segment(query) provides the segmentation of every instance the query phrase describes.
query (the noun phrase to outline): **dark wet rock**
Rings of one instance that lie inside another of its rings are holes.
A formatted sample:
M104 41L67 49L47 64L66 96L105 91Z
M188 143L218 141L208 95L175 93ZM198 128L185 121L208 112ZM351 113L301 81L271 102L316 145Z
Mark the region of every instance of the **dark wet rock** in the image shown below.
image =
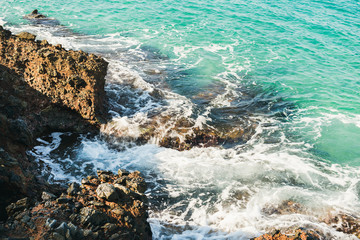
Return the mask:
M120 195L126 194L125 195L130 193L130 189L129 189L126 187L122 185L118 184L115 183L114 186L118 191L119 189L118 193L120 190L121 194Z
M8 209L12 209L10 216L5 225L0 225L4 227L8 236L16 236L27 237L37 239L144 239L152 239L151 230L147 218L147 203L146 196L140 193L144 188L143 180L139 172L129 172L126 177L131 182L140 183L136 185L132 185L133 190L128 189L126 186L113 183L121 177L110 172L99 172L99 177L92 176L86 177L87 183L80 186L77 191L69 191L73 194L68 194L70 186L68 189L64 189L59 199L44 200L32 206L28 205L28 200L22 200L9 206ZM121 195L121 198L113 199L109 202L105 193L108 189ZM101 175L107 175L106 182L103 177L100 180ZM101 194L98 193L97 189L101 190Z
M7 214L10 216L19 211L21 211L28 207L30 204L29 200L27 197L19 200L15 203L10 204L8 207L6 207Z
M360 239L360 217L349 214L343 213L339 213L335 214L329 214L326 218L322 219L321 220L332 227L338 231L343 233L355 235L356 237Z
M135 192L142 193L144 193L146 190L146 184L144 180L141 176L139 171L134 171L128 175L128 179L126 181L126 187Z
M81 224L86 226L87 225L91 225L100 226L104 224L109 220L108 216L104 213L102 212L89 207L84 207L86 208L81 209L80 213L81 215Z
M65 236L68 229L69 229L68 225L64 222L62 222L54 231L58 233L63 236Z
M336 213L329 213L324 217L318 217L319 222L325 223L338 231L347 234L355 235L358 238L360 238L360 217L355 215L347 213L332 211ZM262 213L269 215L274 215L274 214L278 215L299 214L308 215L310 210L306 208L301 203L295 202L291 200L286 200L277 205L269 205L262 209ZM315 230L317 229L312 229L313 232L317 232L318 235L321 231ZM268 234L263 236L269 237L272 234ZM283 236L285 240L286 239L295 239L293 238L286 238ZM268 238L271 239L282 239L280 238ZM304 238L307 239L313 239L311 238Z
M235 126L231 125L224 125L220 127L216 126L212 126L206 123L199 127L193 119L183 117L179 119L168 116L157 115L148 118L139 125L139 135L135 137L124 136L122 129L118 129L116 124L110 122L103 126L104 133L108 134L103 136L107 138L112 142L117 142L120 138L127 140L132 137L134 142L141 144L158 139L158 145L179 150L188 150L194 147L208 147L222 145L224 146L236 143L243 143L249 140L255 133L257 123L253 121L248 121Z
M43 192L41 197L44 201L51 200L57 197L53 194L48 192Z
M71 196L76 194L80 189L80 185L77 183L75 182L70 184L68 189L67 190L68 195L70 195Z
M4 29L1 25L0 28L0 38L4 38L5 39L10 37L11 35L11 31Z
M45 223L45 226L51 229L55 228L58 224L58 221L54 219L48 218Z
M57 199L56 198L57 203L61 204L70 203L72 202L72 199L70 198L65 197L61 197Z
M52 239L57 240L66 240L65 236L62 235L56 232L55 231L52 235Z
M39 13L37 9L36 9L32 11L31 14L26 15L24 18L31 19L42 19L46 18L46 16Z

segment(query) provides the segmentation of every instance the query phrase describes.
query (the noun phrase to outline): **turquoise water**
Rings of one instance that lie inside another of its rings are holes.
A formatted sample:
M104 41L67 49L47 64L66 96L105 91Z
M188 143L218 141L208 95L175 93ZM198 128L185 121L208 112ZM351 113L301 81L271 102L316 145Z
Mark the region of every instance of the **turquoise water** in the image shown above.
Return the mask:
M178 221L168 220L174 218L172 214L182 204L197 209L190 212L191 225L210 226L209 235L212 228L228 232L242 231L244 236L255 235L267 228L266 219L259 220L254 206L260 206L290 198L296 199L310 207L316 203L356 212L360 209L359 193L360 136L360 2L355 0L339 1L311 0L293 1L243 1L239 0L195 1L169 1L165 0L133 1L86 0L76 1L8 1L0 0L3 11L0 16L5 25L15 32L26 29L37 32L43 38L52 37L28 24L22 17L36 8L42 13L57 19L77 36L88 36L86 40L70 39L61 40L65 47L92 51L104 56L111 62L109 81L116 78L118 72L125 71L122 76L134 74L157 88L158 80L173 92L195 104L197 111L214 121L225 121L244 115L251 115L259 124L258 132L248 144L230 149L193 150L183 153L147 145L124 152L115 153L108 149L105 144L90 140L83 142L85 148L98 148L101 153L92 158L81 150L79 155L91 162L101 162L100 167L110 167L121 157L128 168L141 169L145 172L161 174L174 185L166 185L166 189L198 201L207 206L213 197L205 200L188 185L198 182L199 189L207 189L209 184L199 178L203 177L216 186L215 194L218 198L204 210L208 215L206 220L200 217L201 208L196 208L194 204L179 202L163 209L161 214L153 210L153 231L166 232L163 227L156 227L163 221L181 225L184 218L180 216ZM243 211L235 211L233 216L245 218L244 222L210 213L216 205L226 217L233 211L217 206L229 201L224 191L218 190L225 186L212 171L190 173L197 165L222 171L231 165L237 172L229 172L229 185L240 189L239 183L244 184L252 197L244 206L237 203ZM145 76L144 68L158 68L168 74L155 78ZM133 111L147 112L146 104L139 107L136 100L130 101ZM217 95L210 102L198 97L207 94ZM140 58L149 51L155 56L152 60ZM275 225L286 225L284 219L276 221L272 219ZM272 196L269 191L275 187L280 195ZM172 172L171 166L179 170L170 177L165 172ZM207 106L211 106L210 115L205 114ZM314 194L315 198L309 201L307 194ZM53 37L51 41L56 42L60 39ZM244 166L249 172L241 171ZM128 69L124 70L123 61Z
M360 152L360 92L360 20L357 15L360 10L360 3L356 1L278 1L274 3L258 1L87 1L2 1L4 11L2 15L5 20L13 24L26 24L26 20L20 18L36 7L43 13L56 18L64 25L79 33L103 36L116 33L137 40L145 45L157 48L161 53L166 55L175 63L191 72L191 76L174 85L174 91L184 94L188 93L188 88L204 88L222 78L232 81L238 81L245 85L258 85L264 92L271 91L284 101L288 101L304 111L294 117L316 122L321 118L324 119L314 134L308 134L314 130L312 124L306 128L302 128L305 142L315 143L314 148L327 154L330 160L339 163L357 165ZM322 135L313 142L318 133Z

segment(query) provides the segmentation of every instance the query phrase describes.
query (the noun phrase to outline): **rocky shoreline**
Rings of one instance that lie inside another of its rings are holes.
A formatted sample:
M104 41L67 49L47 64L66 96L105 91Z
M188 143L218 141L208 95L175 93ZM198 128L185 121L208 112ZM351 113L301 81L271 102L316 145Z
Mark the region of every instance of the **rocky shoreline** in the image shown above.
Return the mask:
M146 187L145 183L139 172L129 173L121 170L117 176L109 172L98 172L98 176L90 176L82 181L81 187L73 182L67 190L62 186L46 182L41 176L39 166L26 155L26 151L33 146L37 137L56 131L68 131L78 133L98 132L100 125L106 118L105 110L106 102L104 87L108 63L100 57L80 51L65 50L61 45L52 46L45 40L36 42L36 36L25 32L14 35L0 26L0 158L0 238L39 239L151 239L151 231L147 219L147 200L144 194Z
M120 169L116 175L111 172L98 171L96 176L89 176L81 181L81 185L73 183L67 188L57 184L51 184L42 178L38 165L26 155L26 151L34 145L36 138L55 131L80 133L99 132L100 125L107 120L106 110L105 79L108 63L100 57L80 51L65 50L61 45L53 46L45 40L36 42L36 36L24 32L15 36L9 31L0 26L0 201L0 238L9 239L152 239L152 234L147 218L147 199L145 195L146 185L139 172L130 173ZM246 129L229 128L221 131L211 128L200 129L186 119L181 119L170 132L183 133L184 140L167 134L160 139L159 145L180 150L187 150L194 146L212 146L221 144L248 140L254 132L255 124ZM318 221L331 226L337 230L360 238L360 219L343 213ZM312 229L294 229L284 233L278 231L260 236L255 240L268 239L327 239L322 234ZM161 134L156 132L157 126L166 123L167 117L155 117L152 122L144 125L139 142L146 142L151 138ZM265 214L301 213L301 207L295 203L286 203ZM120 133L115 129L107 132L113 133L110 137L119 137Z
M137 239L151 239L152 237L150 226L147 222L147 200L145 195L146 185L139 172L134 172L130 173L125 170L119 170L115 176L112 172L98 171L98 176L89 176L81 181L81 185L73 182L66 191L63 191L59 197L54 194L47 192L43 192L41 198L43 198L32 206L28 197L13 203L6 208L9 217L2 230L7 232L8 237L19 238L33 237L35 239Z

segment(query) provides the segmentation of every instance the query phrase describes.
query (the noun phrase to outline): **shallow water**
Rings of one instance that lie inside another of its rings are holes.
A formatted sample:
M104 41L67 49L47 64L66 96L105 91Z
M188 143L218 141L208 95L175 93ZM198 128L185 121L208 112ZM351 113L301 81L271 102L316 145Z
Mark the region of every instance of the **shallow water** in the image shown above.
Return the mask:
M97 169L116 170L120 167L143 172L149 184L150 220L155 239L247 239L276 227L281 228L314 226L335 239L352 239L335 231L318 220L332 212L346 212L357 216L360 211L360 171L359 166L360 146L360 21L357 15L360 9L359 1L302 1L292 2L283 0L275 2L245 1L129 1L125 2L85 0L75 2L71 1L0 1L4 11L0 14L0 23L14 32L29 31L52 43L61 43L66 49L78 49L99 54L109 61L106 90L110 99L113 121L102 128L103 136L75 136L70 133L57 133L39 139L39 145L29 153L50 166L51 170L44 170L50 181L67 180L78 180ZM138 127L157 114L170 117L169 126L181 117L192 118L200 126L205 123L215 126L257 123L256 134L247 142L224 147L198 148L182 152L159 147L156 137L147 144L138 146L133 143L142 130ZM35 6L42 13L57 19L62 24L58 26L32 25L20 17L32 11ZM269 214L268 210L286 200L300 202L308 211L296 214ZM122 131L122 138L108 142L102 137L115 131Z

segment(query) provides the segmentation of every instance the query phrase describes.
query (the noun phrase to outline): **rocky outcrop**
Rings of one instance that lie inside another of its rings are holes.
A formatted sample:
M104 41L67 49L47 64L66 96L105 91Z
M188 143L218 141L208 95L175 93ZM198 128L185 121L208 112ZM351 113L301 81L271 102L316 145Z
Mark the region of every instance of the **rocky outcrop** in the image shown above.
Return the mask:
M117 143L119 139L124 139L124 141L132 141L141 144L150 142L155 143L163 147L171 148L179 150L188 150L194 147L207 147L230 144L246 142L255 134L255 130L257 126L257 122L248 122L233 126L222 125L221 127L214 127L204 123L200 128L192 119L183 117L177 120L170 116L159 115L148 118L144 121L137 123L130 123L133 125L137 125L138 129L133 131L129 134L127 129L122 128L123 124L117 124L116 119L114 119L101 127L101 131L104 137L113 143Z
M30 14L24 16L25 19L42 19L46 18L46 16L42 14L39 13L37 9L33 10Z
M82 51L65 50L60 44L55 46L48 44L46 40L41 41L35 41L35 36L29 33L21 33L16 36L14 36L8 31L0 27L0 64L14 71L31 87L50 99L52 103L58 104L78 112L83 118L95 123L101 115L104 114L104 103L105 95L104 86L108 63L103 59L92 54L88 54Z
M36 137L55 131L88 132L92 130L96 131L104 111L105 94L104 89L104 79L107 69L107 63L99 57L79 51L68 51L59 46L53 46L44 41L35 41L35 36L29 33L20 33L16 36L12 35L10 31L3 29L0 25L0 193L0 220L6 218L5 206L23 197L35 198L42 191L48 188L54 188L41 179L37 165L29 159L25 152L33 145Z
M326 224L330 226L334 229L339 232L356 236L358 238L360 238L360 220L359 216L343 212L339 212L333 209L328 209L327 215L318 217L318 221ZM284 201L278 205L270 205L265 207L262 212L267 215L274 215L301 214L306 215L311 214L309 209L308 209L299 203L289 200ZM266 234L260 237L264 238L256 238L256 240L267 239L301 239L303 238L294 238L294 236L300 235L296 233L306 234L304 235L308 237L303 239L318 239L320 238L308 238L314 235L310 235L316 232L320 235L321 230L311 229L313 230L308 229L307 231L303 230L290 233L290 235L286 236L282 234L278 230L276 233L276 237L272 236L275 234ZM324 239L323 237L320 239Z
M359 217L344 213L339 213L335 214L330 214L325 219L319 219L332 227L338 231L343 233L355 235L356 237L360 239L360 219Z
M124 170L119 170L117 175L110 172L102 171L98 171L98 176L90 176L83 180L81 185L74 183L70 184L69 188L58 197L51 193L47 192L43 192L41 201L32 206L28 198L22 199L8 206L6 209L10 217L6 224L0 227L5 232L7 237L42 239L145 239L152 239L151 229L147 221L147 199L143 192L146 190L146 185L143 179L138 172L128 172Z

